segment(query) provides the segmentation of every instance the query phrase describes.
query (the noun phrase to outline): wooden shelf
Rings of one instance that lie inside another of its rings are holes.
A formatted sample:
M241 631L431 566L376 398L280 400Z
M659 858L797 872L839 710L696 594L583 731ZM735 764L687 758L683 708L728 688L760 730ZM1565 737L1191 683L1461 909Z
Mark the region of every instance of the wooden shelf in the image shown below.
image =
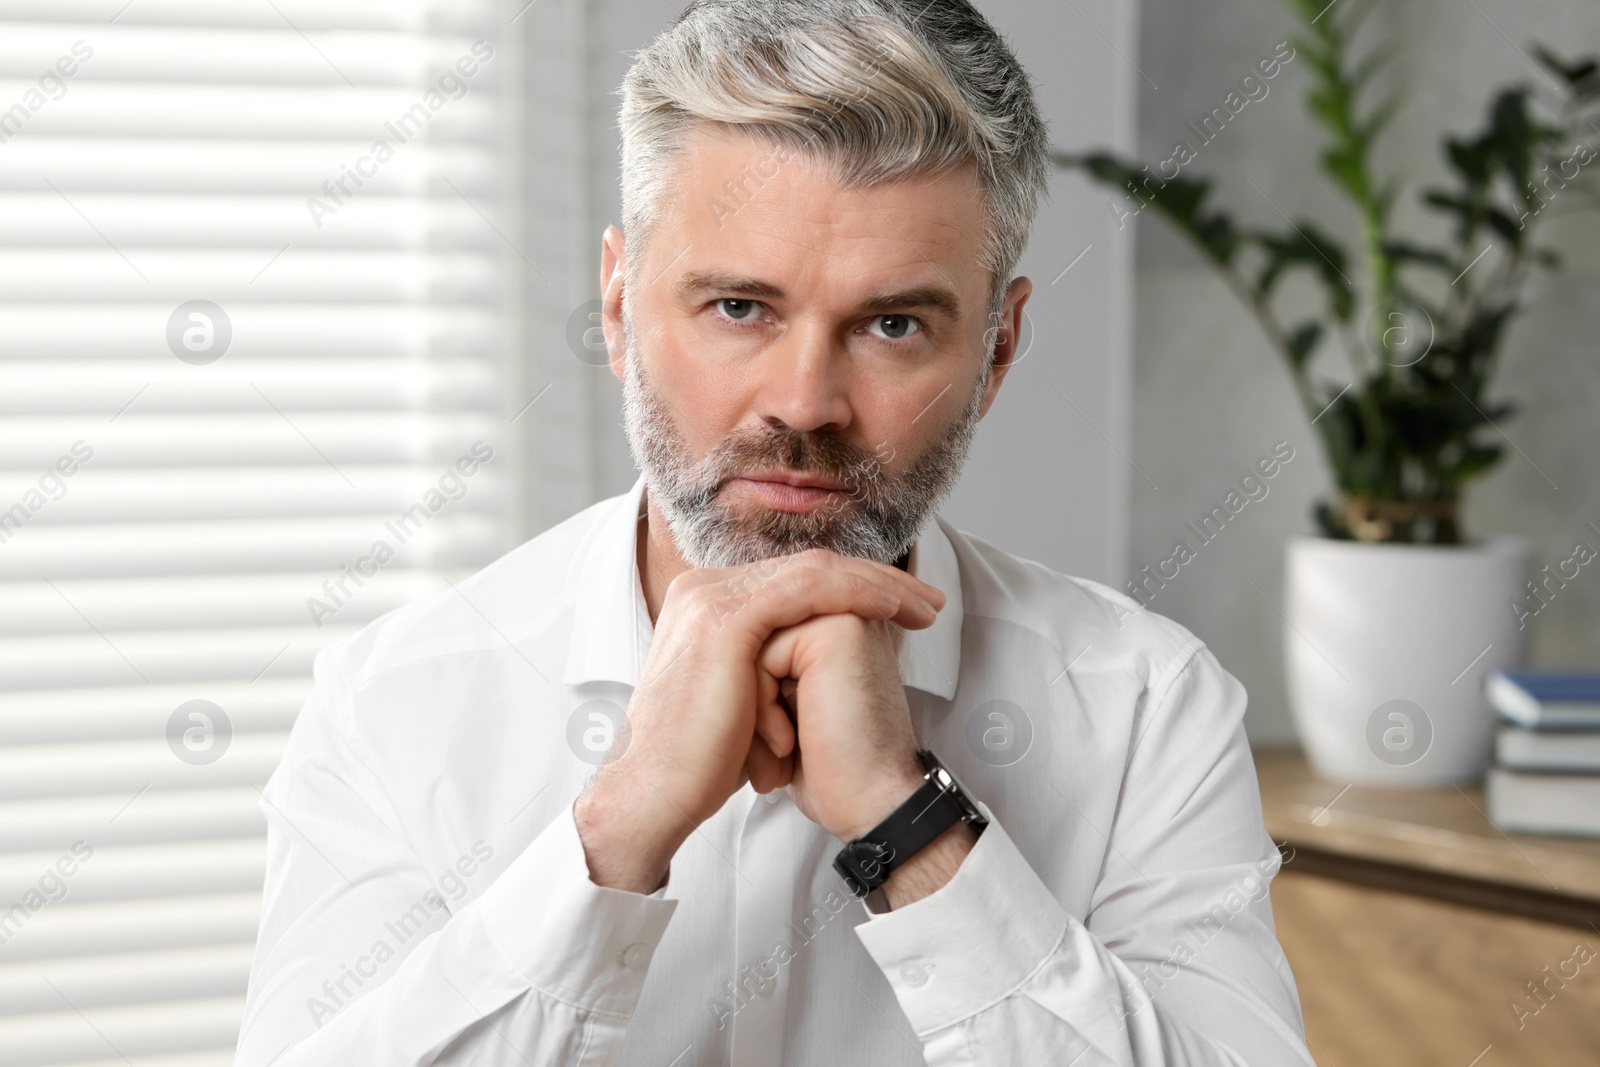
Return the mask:
M1308 854L1316 867L1344 861L1354 881L1370 881L1381 874L1390 888L1403 888L1409 876L1416 892L1438 897L1438 887L1452 882L1476 883L1485 903L1494 900L1499 893L1552 904L1564 900L1578 906L1577 919L1600 910L1600 840L1501 833L1485 816L1481 788L1451 787L1422 790L1374 788L1321 779L1297 750L1257 750L1255 757L1266 825L1274 840ZM1538 917L1573 924L1574 915L1544 915Z
M1319 1067L1371 1064L1441 1067L1537 1064L1541 1067L1587 1067L1595 1063L1596 1034L1600 1034L1600 962L1584 966L1600 933L1600 840L1503 834L1486 819L1480 789L1384 790L1318 778L1298 751L1264 750L1255 753L1266 823L1287 859L1272 888L1275 926L1300 991L1309 1047Z

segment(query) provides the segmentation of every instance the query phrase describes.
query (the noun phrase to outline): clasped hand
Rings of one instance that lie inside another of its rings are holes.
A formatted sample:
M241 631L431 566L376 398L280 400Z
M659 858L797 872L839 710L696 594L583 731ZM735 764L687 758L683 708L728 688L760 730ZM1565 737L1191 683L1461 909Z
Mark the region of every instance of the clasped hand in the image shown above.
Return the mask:
M649 652L612 753L578 801L575 814L596 883L646 891L659 884L677 847L748 781L762 794L789 784L797 808L842 841L861 836L901 803L923 780L912 725L892 642L891 624L918 630L931 625L945 601L943 592L892 566L818 548L737 567L692 569L676 576L667 589Z

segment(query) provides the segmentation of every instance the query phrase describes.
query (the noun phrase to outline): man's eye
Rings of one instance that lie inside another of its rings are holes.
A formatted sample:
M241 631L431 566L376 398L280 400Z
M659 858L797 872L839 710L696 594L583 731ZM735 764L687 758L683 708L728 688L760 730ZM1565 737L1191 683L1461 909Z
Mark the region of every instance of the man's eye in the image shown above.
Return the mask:
M756 317L756 313L760 306L759 302L748 299L736 298L721 298L716 303L723 315L734 321L750 321Z
M875 335L891 340L901 340L920 332L921 326L915 318L903 315L892 314L878 316L872 320L872 324L882 330Z

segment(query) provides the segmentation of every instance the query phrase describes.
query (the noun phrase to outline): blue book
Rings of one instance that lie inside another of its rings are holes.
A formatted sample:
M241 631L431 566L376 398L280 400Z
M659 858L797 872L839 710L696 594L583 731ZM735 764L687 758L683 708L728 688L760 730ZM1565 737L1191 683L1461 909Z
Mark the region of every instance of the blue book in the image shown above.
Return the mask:
M1485 695L1493 706L1506 718L1526 728L1547 730L1600 729L1600 675L1593 674L1528 671L1494 671L1485 682Z

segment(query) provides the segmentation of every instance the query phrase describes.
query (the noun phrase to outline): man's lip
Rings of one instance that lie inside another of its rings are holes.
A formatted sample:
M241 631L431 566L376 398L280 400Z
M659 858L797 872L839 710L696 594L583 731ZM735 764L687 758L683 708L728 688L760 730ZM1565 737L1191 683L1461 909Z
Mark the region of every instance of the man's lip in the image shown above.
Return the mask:
M754 472L738 476L747 480L758 481L775 482L803 488L812 488L842 491L848 488L844 484L828 479L806 475L777 472Z

